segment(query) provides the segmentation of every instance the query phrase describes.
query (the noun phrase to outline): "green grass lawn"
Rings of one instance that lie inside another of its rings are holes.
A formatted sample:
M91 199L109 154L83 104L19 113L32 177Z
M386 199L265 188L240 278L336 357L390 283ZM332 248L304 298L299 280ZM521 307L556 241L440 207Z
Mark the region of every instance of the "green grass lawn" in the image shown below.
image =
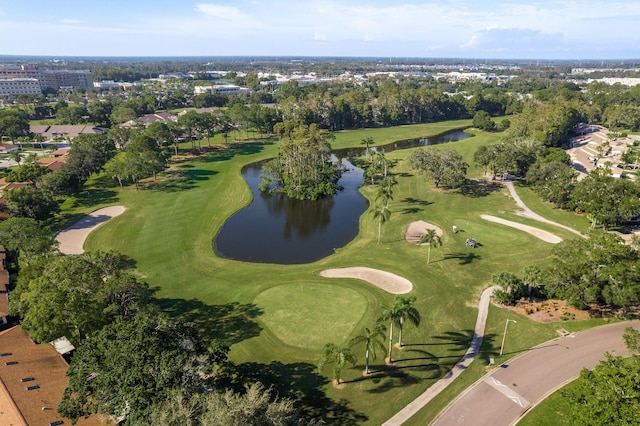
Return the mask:
M398 182L391 205L392 217L383 227L382 244L377 244L377 223L368 212L361 217L359 236L324 260L302 265L255 264L218 258L212 251L212 240L227 218L250 202L251 195L240 173L245 164L275 156L277 147L271 142L242 142L172 166L182 171L184 177L149 183L147 189L121 188L104 177L95 178L81 197L65 200L63 224L76 220L79 215L107 205L124 205L127 212L94 230L84 246L89 249L114 249L135 259L137 272L155 289L160 307L195 324L211 338L223 338L232 345L230 356L245 376L270 384L281 397L292 397L305 415L322 416L330 423L379 425L439 379L464 354L470 342L477 312L476 303L483 289L489 286L492 274L503 270L517 272L527 265L548 263L552 246L525 233L481 220L480 214L509 215L517 208L501 189L471 183L462 191L435 190L431 184L408 168L409 149L386 154L397 163L394 169ZM371 327L386 304L393 303L393 296L366 283L351 279L327 279L316 274L323 268L365 266L391 271L412 281L422 321L420 328L407 326L404 333L405 350L394 350L395 366L386 367L381 356L371 364L375 374L363 379L364 349L357 346L358 366L344 369L345 388L337 391L329 383L329 371L318 372L316 366L324 343L345 344L366 326ZM481 375L489 357L498 357L499 341L505 318L515 315L492 307L481 357L451 390L428 406L424 419L435 414L458 391ZM440 133L449 129L469 126L466 121L338 133L333 147L359 146L362 139L371 135L376 144ZM554 336L553 326L518 319L518 327L510 328L508 357ZM426 265L427 249L407 243L402 234L410 222L423 219L444 229L443 245L432 249L430 265ZM460 151L470 165L469 177L479 177L482 172L473 166L473 153L480 144L494 143L501 135L481 132L475 137L449 145ZM474 237L482 246L473 250L464 244L467 237ZM375 190L365 185L360 192L373 199ZM212 143L219 144L224 140L217 134ZM456 234L449 232L455 224L461 230ZM571 225L567 218L553 218Z

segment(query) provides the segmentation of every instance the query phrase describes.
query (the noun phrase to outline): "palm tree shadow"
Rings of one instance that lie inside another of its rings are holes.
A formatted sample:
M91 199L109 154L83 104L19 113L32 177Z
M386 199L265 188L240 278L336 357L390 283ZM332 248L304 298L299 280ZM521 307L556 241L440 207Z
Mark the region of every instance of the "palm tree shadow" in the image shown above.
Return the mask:
M385 366L386 373L382 376L373 378L372 383L376 386L367 390L366 393L377 394L384 393L392 389L400 387L404 387L421 382L422 378L410 374L406 372L401 368L397 368L394 366Z
M464 265L472 263L474 260L478 260L482 259L482 256L472 252L465 253L459 252L455 252L451 253L448 253L440 260L459 259L459 265Z
M434 338L446 342L445 344L449 344L454 346L449 350L454 351L459 351L467 349L470 345L474 334L474 330L464 330L461 332L446 332L439 336L435 336Z
M402 209L401 212L403 214L410 214L417 213L424 210L424 207L434 203L425 200L421 200L411 197L407 197L400 201L400 202L408 204L409 206Z

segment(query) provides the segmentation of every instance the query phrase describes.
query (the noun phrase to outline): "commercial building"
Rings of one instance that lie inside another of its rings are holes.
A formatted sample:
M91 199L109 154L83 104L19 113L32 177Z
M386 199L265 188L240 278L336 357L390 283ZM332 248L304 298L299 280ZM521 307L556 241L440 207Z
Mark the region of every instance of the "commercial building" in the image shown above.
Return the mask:
M27 85L32 92L34 87L32 80L28 83L24 79L36 79L39 84L39 88L38 95L43 90L48 88L57 89L63 88L82 89L93 88L93 80L90 70L41 70L34 66L30 66L0 65L0 81L5 80L14 80L14 84L19 82L14 79L19 79L23 89L27 90ZM24 92L19 94L36 94ZM16 93L8 93L12 95Z
M39 80L37 78L18 77L14 78L0 78L0 96L25 95L39 95L42 93Z
M226 95L236 95L245 94L249 93L249 89L241 87L234 85L229 84L227 85L199 86L195 86L194 91L196 95L208 92L217 94Z
M58 89L62 88L83 89L92 88L94 87L91 72L88 70L41 70L41 85L44 88L49 88Z

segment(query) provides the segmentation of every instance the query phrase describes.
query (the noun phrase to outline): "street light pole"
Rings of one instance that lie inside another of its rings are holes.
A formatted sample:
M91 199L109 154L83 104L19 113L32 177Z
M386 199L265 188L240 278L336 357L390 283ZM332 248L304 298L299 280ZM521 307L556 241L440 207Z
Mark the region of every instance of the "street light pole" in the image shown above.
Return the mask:
M505 327L503 337L500 352L500 354L498 355L502 356L503 354L503 350L507 331L508 323L511 322L517 323L517 320L507 319L505 323Z

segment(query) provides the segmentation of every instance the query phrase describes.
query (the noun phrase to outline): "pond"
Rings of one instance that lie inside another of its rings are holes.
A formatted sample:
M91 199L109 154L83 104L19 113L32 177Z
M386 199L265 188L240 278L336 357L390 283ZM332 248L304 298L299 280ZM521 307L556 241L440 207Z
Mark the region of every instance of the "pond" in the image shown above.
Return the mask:
M345 158L342 162L346 169L338 183L344 188L331 198L314 201L292 199L282 194L265 194L258 189L260 179L262 163L247 165L241 173L252 191L253 199L251 203L230 217L222 227L213 242L214 251L219 257L257 263L296 264L308 263L324 258L353 240L359 232L359 218L368 209L368 201L357 191L363 182L363 171L353 166ZM431 138L414 139L377 147L378 151L390 152L394 150L457 141L468 138L470 134L457 130ZM338 157L351 157L363 155L364 148L335 151Z

